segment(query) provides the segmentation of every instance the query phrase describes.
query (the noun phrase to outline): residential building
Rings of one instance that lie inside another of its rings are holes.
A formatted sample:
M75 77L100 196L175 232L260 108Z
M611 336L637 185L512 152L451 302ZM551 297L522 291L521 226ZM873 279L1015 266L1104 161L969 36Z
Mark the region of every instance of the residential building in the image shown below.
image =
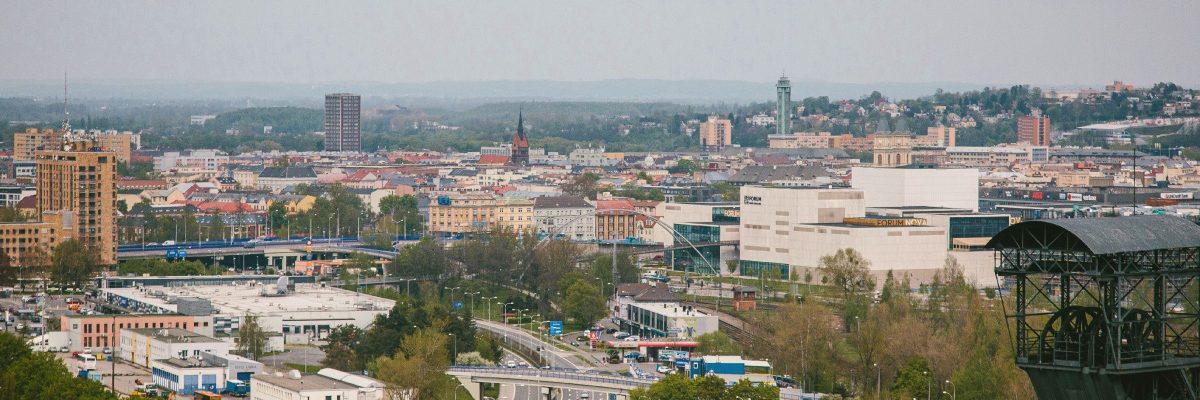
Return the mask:
M1036 146L1051 146L1051 122L1049 117L1042 116L1036 112L1031 115L1018 118L1017 125L1017 139L1018 143L1024 143Z
M552 236L556 238L579 241L589 241L595 239L595 227L596 219L593 215L595 211L595 207L583 198L576 196L556 196L552 197L538 197L534 199L534 215L535 225L540 235Z
M520 233L529 232L533 231L535 226L534 211L535 204L533 200L521 197L504 197L497 200L495 225Z
M11 267L19 267L33 265L48 265L54 247L63 241L73 238L78 234L77 219L71 210L60 210L43 213L39 221L0 223L0 251L7 255Z
M116 265L116 194L115 181L117 160L113 152L87 150L84 142L75 142L59 150L38 152L36 158L37 167L38 215L44 215L49 212L71 211L76 219L77 234L71 236L94 249L101 265Z
M14 134L13 145L14 152L13 157L14 161L33 161L38 150L58 150L63 146L61 133L52 129L47 128L39 131L35 128L28 128L25 132ZM94 147L98 147L100 150L114 152L119 161L127 163L132 160L132 150L140 148L140 136L131 132L119 132L114 130L104 131L94 130L89 132L95 140Z
M36 195L36 187L31 185L13 184L0 185L0 207L15 207L23 199L30 196Z
M842 137L839 135L835 136L828 132L797 132L793 134L783 135L769 135L768 140L769 148L778 149L817 148L835 148Z
M336 152L361 152L361 98L358 94L344 93L334 93L325 96L324 128L325 132L325 150Z
M493 227L496 221L498 201L494 195L486 193L469 193L449 192L437 194L429 206L428 229L430 233L436 235L459 234L487 231Z
M589 147L585 148L577 148L571 151L568 156L569 163L574 166L591 167L599 167L609 165L607 157L605 155L605 147L600 147L596 148Z
M210 178L222 172L223 167L229 163L229 156L220 150L208 149L193 150L174 152L165 152L160 156L154 157L154 170L161 173L193 173L212 174L203 179Z
M928 127L926 137L931 146L942 147L951 147L956 146L956 128L939 125Z
M707 121L699 124L699 136L701 148L710 150L723 148L732 144L732 124L730 120L713 115L708 117Z
M611 200L595 200L596 212L596 239L603 241L621 241L633 238L640 238L644 228L653 223L650 219L637 213L635 200L627 199L615 199Z
M134 328L119 330L120 342L116 349L120 358L145 368L150 368L152 361L179 358L199 357L201 353L208 353L222 356L228 354L232 344L182 328Z
M317 175L311 166L301 166L299 167L270 167L264 168L258 176L256 180L258 188L269 190L274 193L281 193L286 187L293 187L300 184L305 184L310 185L317 182Z

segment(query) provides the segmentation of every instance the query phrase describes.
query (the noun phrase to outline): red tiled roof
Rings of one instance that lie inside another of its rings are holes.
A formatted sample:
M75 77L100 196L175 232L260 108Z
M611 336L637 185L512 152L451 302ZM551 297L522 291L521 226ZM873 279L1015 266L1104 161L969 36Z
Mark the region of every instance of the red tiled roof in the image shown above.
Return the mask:
M503 165L509 163L509 157L501 155L494 155L490 154L488 155L484 155L480 157L477 163L481 165Z
M38 197L36 194L25 197L17 203L16 208L21 209L34 209L37 207Z

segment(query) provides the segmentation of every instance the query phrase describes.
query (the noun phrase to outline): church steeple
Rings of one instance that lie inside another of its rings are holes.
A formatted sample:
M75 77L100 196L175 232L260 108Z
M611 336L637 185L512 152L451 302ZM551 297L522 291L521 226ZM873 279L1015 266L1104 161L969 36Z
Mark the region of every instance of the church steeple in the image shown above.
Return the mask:
M519 112L517 132L517 136L522 139L526 139L523 126L523 110L520 110Z
M518 126L516 131L513 135L511 147L510 159L510 163L514 165L528 165L529 161L529 140L524 130L523 119L523 110L520 110L518 118Z

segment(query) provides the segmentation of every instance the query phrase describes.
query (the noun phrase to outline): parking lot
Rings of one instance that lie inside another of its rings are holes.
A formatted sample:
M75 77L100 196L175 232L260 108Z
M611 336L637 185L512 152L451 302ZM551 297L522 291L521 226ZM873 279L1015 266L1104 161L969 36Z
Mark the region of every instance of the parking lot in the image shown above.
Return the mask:
M95 370L103 374L101 383L107 386L111 386L114 381L113 377L115 376L116 391L125 395L130 394L136 385L135 380L140 379L144 382L148 383L153 382L149 371L138 366L118 361L115 366L115 370L112 362L106 361L96 361L96 366ZM56 356L64 362L70 372L74 375L81 369L81 362L72 357L71 353L56 353Z

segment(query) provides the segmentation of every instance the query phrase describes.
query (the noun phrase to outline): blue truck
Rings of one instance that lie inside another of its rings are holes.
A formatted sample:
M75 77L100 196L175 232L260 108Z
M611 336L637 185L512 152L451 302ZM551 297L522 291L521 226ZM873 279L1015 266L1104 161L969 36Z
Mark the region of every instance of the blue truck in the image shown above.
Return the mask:
M235 379L231 379L226 381L225 389L222 392L222 394L238 397L248 397L250 390L249 385L243 381Z

